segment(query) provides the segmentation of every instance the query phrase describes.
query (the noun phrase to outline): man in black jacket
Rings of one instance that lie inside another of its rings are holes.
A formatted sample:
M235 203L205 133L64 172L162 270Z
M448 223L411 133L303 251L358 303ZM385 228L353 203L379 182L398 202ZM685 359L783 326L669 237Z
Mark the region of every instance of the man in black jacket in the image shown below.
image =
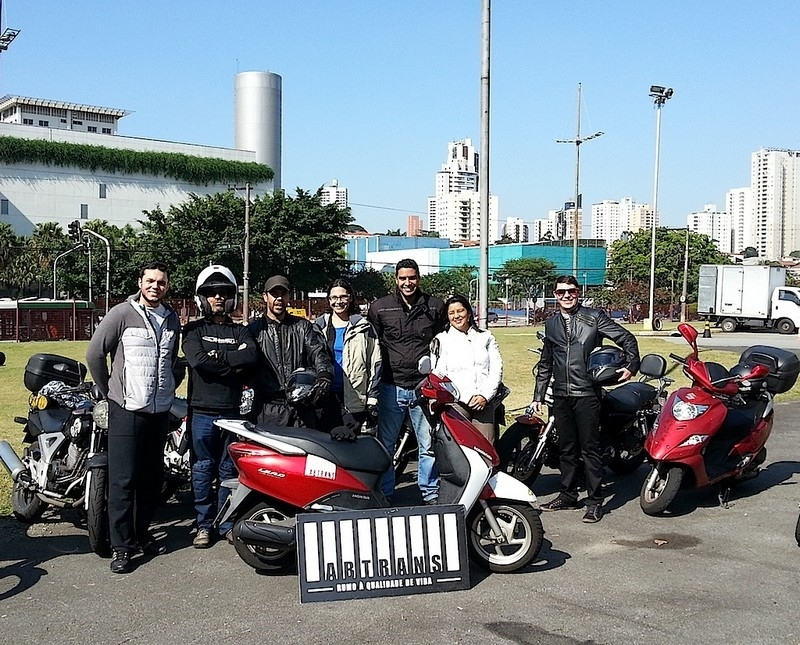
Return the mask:
M194 548L209 548L216 537L212 533L214 519L231 490L220 485L214 493L214 484L236 476L236 469L227 450L233 437L212 424L219 418L238 418L246 370L257 361L257 348L255 342L243 326L234 323L230 317L237 304L237 284L232 272L224 266L212 265L202 270L197 279L195 300L203 318L189 323L184 327L182 348L190 369L188 388L193 458L192 479L198 530L193 542ZM219 526L219 535L231 540L231 523Z
M602 345L603 338L608 338L624 350L628 364L618 370L621 382L628 379L639 369L638 344L633 334L614 322L601 310L582 306L579 301L580 288L575 276L563 276L557 277L554 292L559 308L559 314L549 317L545 324L545 339L536 379L532 408L535 413L540 413L546 390L552 376L552 383L554 403L551 412L555 417L559 437L561 480L561 492L557 498L541 507L544 511L571 510L581 508L578 503L579 457L583 457L587 497L583 522L592 523L601 521L603 513L602 477L603 471L600 442L600 390L598 385L591 381L587 367L588 358L592 350Z
M256 397L255 410L261 410L257 420L262 423L285 426L315 427L316 423L314 409L326 400L333 378L333 368L324 337L316 330L310 321L288 313L290 283L286 277L277 274L267 280L263 289L263 297L267 306L263 316L248 326L248 331L255 339L259 349L259 362L253 382ZM299 368L308 368L316 373L316 384L308 402L302 406L292 406L287 402L286 387L292 373Z
M396 264L396 293L380 298L371 304L368 311L368 319L378 333L382 356L382 376L378 399L378 437L391 456L394 452L396 442L404 419L407 413L415 430L419 449L418 485L425 504L435 504L438 499L438 474L435 468L429 425L420 407L410 407L416 398L415 389L422 377L417 368L419 359L429 353L430 342L441 328L445 317L443 301L419 290L420 278L418 264L412 259L403 259ZM382 478L381 489L388 499L394 494L394 470L391 466Z

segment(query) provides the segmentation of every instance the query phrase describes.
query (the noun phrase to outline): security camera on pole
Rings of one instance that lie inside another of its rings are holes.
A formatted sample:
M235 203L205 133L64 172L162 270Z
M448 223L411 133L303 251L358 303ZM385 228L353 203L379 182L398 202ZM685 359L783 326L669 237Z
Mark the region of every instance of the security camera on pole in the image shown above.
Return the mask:
M653 99L657 111L656 130L656 142L653 207L651 225L651 249L649 303L648 317L642 321L644 330L652 331L654 314L655 274L656 229L659 169L660 141L661 109L668 99L672 97L674 92L672 88L654 85L650 89L650 95Z

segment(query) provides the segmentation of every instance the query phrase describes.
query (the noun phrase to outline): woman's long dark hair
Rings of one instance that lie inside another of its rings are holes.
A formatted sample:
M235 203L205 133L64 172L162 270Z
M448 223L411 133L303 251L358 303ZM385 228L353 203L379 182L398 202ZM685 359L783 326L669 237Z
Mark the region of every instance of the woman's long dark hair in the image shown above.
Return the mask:
M358 308L355 300L355 296L352 287L348 281L342 278L337 278L329 285L327 292L327 296L329 299L332 289L337 287L345 289L349 296L349 304L347 312L349 316L355 313L358 313ZM328 307L332 314L332 309L328 301Z
M444 304L444 310L446 315L446 319L444 323L444 331L448 330L451 326L447 313L451 304L459 303L467 310L469 316L468 321L468 327L471 327L477 331L483 331L477 325L472 307L467 298L459 294L454 294L447 299Z

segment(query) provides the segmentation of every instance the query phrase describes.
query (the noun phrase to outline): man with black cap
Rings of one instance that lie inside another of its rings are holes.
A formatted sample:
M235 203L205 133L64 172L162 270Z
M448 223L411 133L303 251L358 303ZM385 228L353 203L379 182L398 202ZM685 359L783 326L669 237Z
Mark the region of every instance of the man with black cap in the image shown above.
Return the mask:
M315 423L314 409L326 399L333 377L333 368L323 336L316 331L310 321L287 312L291 287L287 278L281 275L274 275L267 280L262 291L266 309L263 315L247 327L259 346L259 360L253 380L256 398L254 411L259 410L258 422L286 426L314 427ZM316 382L307 406L291 406L287 400L286 387L291 375L297 368L308 368L316 373Z

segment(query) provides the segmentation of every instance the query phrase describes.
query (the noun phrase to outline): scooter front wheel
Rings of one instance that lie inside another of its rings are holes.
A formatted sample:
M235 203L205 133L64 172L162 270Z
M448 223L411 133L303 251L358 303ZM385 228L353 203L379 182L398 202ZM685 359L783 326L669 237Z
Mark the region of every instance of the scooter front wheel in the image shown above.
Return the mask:
M542 546L544 531L538 512L529 505L497 499L487 500L489 510L496 520L502 532L502 538L493 532L482 506L477 505L470 514L468 521L468 535L470 552L475 562L483 568L493 572L513 572L529 564L538 554Z
M684 469L679 466L657 466L653 467L642 486L640 494L640 506L645 514L653 516L664 512L674 500L681 486L684 475Z
M250 566L260 572L272 572L291 569L295 562L295 548L291 547L282 548L248 544L237 537L234 540L234 548L241 559ZM240 516L239 521L244 520L294 526L295 522L294 517L279 510L265 502L260 502L251 507Z

